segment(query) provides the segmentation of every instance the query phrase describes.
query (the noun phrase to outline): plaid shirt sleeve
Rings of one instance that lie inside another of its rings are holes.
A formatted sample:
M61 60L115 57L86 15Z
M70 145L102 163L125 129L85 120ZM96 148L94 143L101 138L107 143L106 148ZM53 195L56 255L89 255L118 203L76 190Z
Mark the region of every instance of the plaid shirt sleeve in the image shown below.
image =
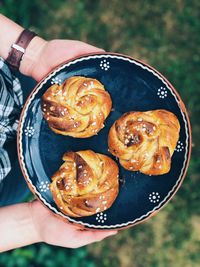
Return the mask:
M20 83L18 79L12 75L8 67L0 57L0 190L3 183L2 184L3 179L7 176L11 169L11 163L10 159L9 152L5 149L7 142L13 141L16 137L16 133L18 124L19 117L23 102L23 97L21 88Z

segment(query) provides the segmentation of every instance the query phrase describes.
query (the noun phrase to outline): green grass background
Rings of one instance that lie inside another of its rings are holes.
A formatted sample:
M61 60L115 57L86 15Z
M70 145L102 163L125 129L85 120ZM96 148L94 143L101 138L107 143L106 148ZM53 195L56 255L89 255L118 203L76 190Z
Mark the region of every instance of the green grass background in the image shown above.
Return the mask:
M186 179L173 200L154 217L147 222L132 228L121 231L118 235L101 242L82 248L74 250L55 247L45 244L38 244L0 254L0 266L11 267L31 267L35 266L48 267L60 266L81 267L170 267L200 267L200 261L200 152L200 127L199 123L200 107L200 0L176 0L172 1L166 0L129 0L125 1L115 0L72 0L68 1L54 0L23 0L19 1L13 0L0 1L0 11L25 27L29 27L45 38L50 39L57 38L78 39L103 48L108 51L123 53L142 60L153 66L166 76L177 89L185 103L189 113L193 130L193 153Z

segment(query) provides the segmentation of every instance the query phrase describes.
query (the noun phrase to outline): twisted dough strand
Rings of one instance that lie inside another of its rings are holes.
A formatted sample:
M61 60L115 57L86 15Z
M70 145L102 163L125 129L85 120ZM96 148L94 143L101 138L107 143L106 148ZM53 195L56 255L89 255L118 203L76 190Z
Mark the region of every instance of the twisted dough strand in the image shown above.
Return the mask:
M165 110L152 110L154 111L140 112L128 112L121 116L112 126L109 133L108 140L109 149L112 154L119 158L120 164L126 169L133 171L139 171L145 174L152 175L157 175L169 172L171 165L171 159L179 137L180 126L178 120L174 114Z
M52 180L53 182L49 185L54 199L59 209L64 213L70 216L74 217L89 216L107 209L111 206L117 196L119 190L118 175L118 166L112 159L107 156L96 153L90 150L85 150L87 151L71 152L65 153L63 157L64 163L57 172L53 175Z
M75 76L68 79L61 85L54 84L46 91L42 98L42 109L44 118L46 119L50 128L55 132L59 134L82 138L89 137L94 135L104 127L104 122L106 118L109 114L111 109L112 103L110 96L105 90L103 86L100 82L95 79L82 77L78 76Z

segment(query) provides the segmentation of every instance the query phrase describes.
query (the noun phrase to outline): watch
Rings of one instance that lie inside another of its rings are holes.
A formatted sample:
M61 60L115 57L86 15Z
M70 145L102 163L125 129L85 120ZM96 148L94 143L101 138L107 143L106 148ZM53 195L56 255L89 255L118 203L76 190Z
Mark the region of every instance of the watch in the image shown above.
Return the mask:
M20 64L21 61L26 49L30 42L37 34L27 29L24 29L14 44L12 44L11 49L6 60L12 70L19 70Z

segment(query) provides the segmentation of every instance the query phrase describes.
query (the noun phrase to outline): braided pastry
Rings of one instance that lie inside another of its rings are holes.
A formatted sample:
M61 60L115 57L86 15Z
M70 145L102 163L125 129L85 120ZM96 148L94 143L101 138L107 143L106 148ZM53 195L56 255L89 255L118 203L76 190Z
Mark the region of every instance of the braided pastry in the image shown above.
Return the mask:
M171 165L171 158L175 149L179 137L180 125L178 119L173 113L165 110L152 110L154 111L140 112L129 112L122 115L112 126L109 133L108 140L109 149L112 154L119 158L120 164L126 169L133 171L139 171L145 174L152 175L160 175L169 172Z
M104 87L100 82L95 79L82 77L78 76L75 76L68 79L61 85L55 84L50 87L44 94L42 98L42 109L44 118L46 119L50 128L56 133L64 135L68 135L74 137L82 138L89 137L94 135L104 127L104 122L106 118L109 114L111 109L112 103L109 93L105 91Z
M72 217L76 217L89 216L108 209L113 203L118 194L119 189L118 176L118 166L112 159L104 155L96 153L90 150L74 152L66 152L63 157L64 163L57 172L53 175L52 180L53 181L50 185L50 189L54 200L60 210L65 214Z

